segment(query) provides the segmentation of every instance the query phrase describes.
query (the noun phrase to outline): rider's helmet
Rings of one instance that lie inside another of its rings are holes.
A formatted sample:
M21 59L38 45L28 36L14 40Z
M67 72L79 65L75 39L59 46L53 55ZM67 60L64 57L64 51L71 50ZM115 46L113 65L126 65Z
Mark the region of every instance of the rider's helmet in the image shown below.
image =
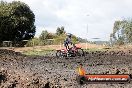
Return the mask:
M71 38L72 36L72 34L71 33L67 33L67 37Z

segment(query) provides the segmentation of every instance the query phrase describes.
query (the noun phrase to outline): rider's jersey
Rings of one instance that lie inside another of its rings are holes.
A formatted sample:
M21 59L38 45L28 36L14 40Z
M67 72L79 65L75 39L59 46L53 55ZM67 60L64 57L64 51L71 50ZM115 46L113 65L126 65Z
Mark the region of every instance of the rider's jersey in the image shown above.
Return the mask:
M64 42L68 44L72 44L71 39L72 38L67 37Z

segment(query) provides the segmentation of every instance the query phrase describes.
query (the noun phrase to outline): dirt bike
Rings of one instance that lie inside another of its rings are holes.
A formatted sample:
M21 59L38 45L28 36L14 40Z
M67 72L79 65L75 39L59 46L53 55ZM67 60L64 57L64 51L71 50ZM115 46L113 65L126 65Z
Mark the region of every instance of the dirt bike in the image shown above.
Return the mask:
M72 57L81 56L85 56L84 51L81 47L78 47L74 45L74 46L68 49L63 49L57 50L56 55L56 56L60 58L63 57Z

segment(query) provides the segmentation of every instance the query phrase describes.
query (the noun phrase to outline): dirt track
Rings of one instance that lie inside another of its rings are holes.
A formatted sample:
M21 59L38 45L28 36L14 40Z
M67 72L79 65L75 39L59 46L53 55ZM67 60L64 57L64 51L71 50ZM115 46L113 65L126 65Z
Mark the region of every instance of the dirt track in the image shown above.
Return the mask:
M104 74L102 73L111 74L115 74L117 71L118 70L120 71L119 74L126 73L131 73L132 75L132 51L129 50L124 52L125 51L112 51L92 52L88 53L87 51L86 57L65 59L60 59L55 57L33 56L31 57L23 55L20 53L16 53L12 51L4 50L0 50L0 88L132 88L132 84L86 84L81 86L76 82L77 70L78 65L81 63L83 64L85 69L86 69L87 73L97 73Z

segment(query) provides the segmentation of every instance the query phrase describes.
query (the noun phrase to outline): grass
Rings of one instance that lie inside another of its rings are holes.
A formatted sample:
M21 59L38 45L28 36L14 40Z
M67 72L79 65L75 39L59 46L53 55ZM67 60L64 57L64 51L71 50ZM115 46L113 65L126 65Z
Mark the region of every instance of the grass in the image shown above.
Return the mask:
M49 55L54 52L56 51L53 49L33 49L35 50L24 51L23 54L31 56L42 56ZM106 51L108 49L98 48L92 48L88 49L84 49L84 51L92 52L97 51Z
M48 50L32 50L23 52L23 54L31 56L44 56L51 53L52 52L56 50L52 50L50 49Z
M98 48L92 48L88 49L84 49L84 51L92 52L97 51L106 51L108 49Z

